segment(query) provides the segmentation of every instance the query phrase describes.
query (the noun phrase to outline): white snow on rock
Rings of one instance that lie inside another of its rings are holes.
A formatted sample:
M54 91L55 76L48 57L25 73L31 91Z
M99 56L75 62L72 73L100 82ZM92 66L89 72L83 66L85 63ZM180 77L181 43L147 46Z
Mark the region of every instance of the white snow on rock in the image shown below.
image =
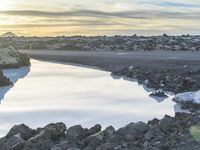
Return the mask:
M10 64L14 64L18 63L19 59L19 52L14 48L10 46L10 47L4 49L0 49L0 65Z
M134 68L134 66L129 66L129 71L133 70Z
M178 103L181 103L188 102L196 104L200 104L200 89L199 91L193 92L188 92L180 93L176 95L175 96L173 100Z

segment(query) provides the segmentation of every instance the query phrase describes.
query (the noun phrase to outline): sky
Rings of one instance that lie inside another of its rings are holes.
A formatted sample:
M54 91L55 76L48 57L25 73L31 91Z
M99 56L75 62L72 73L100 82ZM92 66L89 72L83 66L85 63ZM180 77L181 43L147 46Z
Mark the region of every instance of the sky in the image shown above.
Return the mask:
M135 34L142 35L159 35L164 33L172 35L191 34L200 34L200 0L0 0L0 34L7 32L11 32L25 36L51 36L64 35L68 36L77 35L84 35L88 36L93 35L131 35Z

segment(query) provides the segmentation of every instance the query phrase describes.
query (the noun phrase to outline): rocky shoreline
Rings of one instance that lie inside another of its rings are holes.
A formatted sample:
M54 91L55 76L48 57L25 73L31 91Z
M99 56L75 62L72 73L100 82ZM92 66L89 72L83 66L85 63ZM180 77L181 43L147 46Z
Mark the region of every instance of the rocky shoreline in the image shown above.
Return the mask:
M172 69L168 69L160 67L161 68L134 67L132 66L126 67L120 70L112 72L112 76L116 78L116 76L119 78L124 77L122 78L129 79L137 79L138 84L143 84L145 87L155 89L155 93L154 91L150 96L163 97L163 98L168 96L165 93L165 91L171 92L175 94L175 96L172 100L177 103L181 106L181 109L186 110L190 112L198 112L200 109L200 99L198 95L194 93L196 93L199 91L200 87L200 69L189 67L186 65L181 68ZM178 96L181 95L181 98Z
M122 70L112 72L112 76L117 76L129 78L137 79L139 83L141 83L145 85L150 88L156 89L157 90L161 89L167 91L173 92L175 93L179 93L191 91L196 91L200 89L200 69L195 69L186 65L181 68L171 69L161 68L163 67L155 68L135 67L132 66L121 69Z
M28 55L24 53L18 52L15 48L11 47L7 47L9 48L1 49L0 50L0 87L11 85L14 83L10 82L8 78L3 75L2 69L13 68L18 68L22 66L30 66L30 59Z
M103 130L101 130L101 125L96 125L90 129L84 128L79 125L73 126L67 129L66 125L63 123L53 123L41 128L34 130L23 124L14 126L9 132L6 136L0 139L0 146L1 150L200 150L200 119L199 114L191 114L177 113L174 118L167 116L160 120L156 119L151 120L146 123L143 122L131 123L117 130L110 126Z
M157 51L161 50L166 51L199 51L200 47L199 43L200 39L200 35L189 35L175 36L171 36L164 34L159 36L140 36L136 35L130 36L122 36L118 35L114 36L93 36L89 37L83 36L77 36L67 37L63 36L59 37L4 37L0 38L0 47L4 47L7 46L12 45L20 49L41 49L74 50L79 50L102 51L144 51L142 50L149 51L153 51L153 50ZM31 42L31 47L29 46Z

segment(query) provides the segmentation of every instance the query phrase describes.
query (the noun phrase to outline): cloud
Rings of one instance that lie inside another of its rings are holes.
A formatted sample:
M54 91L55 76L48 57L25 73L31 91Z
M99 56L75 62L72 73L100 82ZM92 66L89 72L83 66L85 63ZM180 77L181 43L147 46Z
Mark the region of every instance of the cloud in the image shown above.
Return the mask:
M80 34L78 33L91 34L89 33L98 34L102 32L102 34L111 33L135 33L144 31L144 33L149 33L160 32L168 30L174 32L174 31L183 32L190 31L200 33L199 23L200 25L200 0L150 0L83 0L85 1L79 0L74 1L68 0L44 0L40 1L26 0L12 0L13 6L17 6L5 11L0 11L0 28L6 30L21 30L22 32L27 34L29 32L33 34L43 33L47 34L67 32L68 33L72 33Z
M159 5L161 6L165 6L178 7L192 8L200 8L200 5L187 3L186 3L172 2L168 1L162 1L164 2L160 2Z
M63 17L86 17L107 18L116 17L120 18L139 19L144 19L161 18L166 19L164 18L170 19L168 18L175 19L199 19L200 17L200 13L194 12L189 12L187 13L181 12L153 11L130 11L110 12L101 11L87 10L77 10L62 12L58 12L42 11L26 10L22 10L20 11L0 11L0 14L15 16L25 16L44 17L52 18Z
M113 23L99 22L89 22L91 21L87 22L74 23L64 24L55 24L57 23L53 24L20 24L4 25L0 25L0 28L31 28L46 27L70 27L83 26L81 27L85 26L87 27L88 26L113 26ZM120 25L126 25L124 24L117 24Z

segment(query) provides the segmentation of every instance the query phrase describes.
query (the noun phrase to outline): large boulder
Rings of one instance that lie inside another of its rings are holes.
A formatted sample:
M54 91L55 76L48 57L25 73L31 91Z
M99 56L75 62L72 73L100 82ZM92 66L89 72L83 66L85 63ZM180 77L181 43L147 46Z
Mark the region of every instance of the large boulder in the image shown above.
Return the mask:
M77 126L73 126L68 129L67 133L67 137L70 138L79 140L83 140L85 138L89 136L89 130L87 129L82 128L81 125L75 125Z
M159 121L158 126L159 129L164 132L172 131L177 128L177 123L174 118L171 117L166 115L164 118Z
M1 68L17 68L21 66L29 66L30 64L30 59L27 54L22 53L18 51L14 48L10 46L10 47L4 49L0 49L0 87L9 85L13 85L12 84L9 80L9 79L4 76L2 71Z
M25 141L21 138L16 136L13 136L8 139L6 138L5 137L0 139L0 149L3 150L13 150L13 146L14 148L16 144L17 146L17 144L22 142Z
M95 134L101 131L101 127L102 129L101 125L98 124L96 125L95 126L90 128L89 131L90 135Z
M40 149L41 150L48 150L54 147L55 143L59 141L61 139L59 138L65 137L65 134L66 128L65 124L61 123L55 123L57 124L51 123L53 124L49 124L43 128L38 128L35 132L35 134L31 136L32 137L24 141L19 142L13 146L13 149L16 150L36 150Z
M27 54L22 53L17 50L14 48L10 46L10 47L4 49L0 49L0 67L5 68L16 68L22 66L29 66L30 64L30 59Z
M23 124L19 125L15 125L14 128L13 126L6 136L7 139L9 139L9 138L14 136L18 136L24 139L25 140L27 140L33 136L35 132L34 130Z
M119 134L125 137L126 137L127 140L134 140L141 139L144 135L149 129L149 126L146 124L142 122L137 122L139 123L131 123L124 127L120 128L117 132Z
M65 136L66 129L66 125L65 124L60 122L60 123L53 124L55 123L53 123L48 125L44 127L44 135L48 137L52 140L54 141L58 140L62 137Z
M49 139L53 141L58 141L60 138L65 136L66 128L65 124L63 123L55 123L57 124L51 123L53 124L50 124L41 129L37 129L36 133L37 132L38 132L36 136L32 137L29 141L33 143L35 143L41 140L46 140L46 139L48 140Z

